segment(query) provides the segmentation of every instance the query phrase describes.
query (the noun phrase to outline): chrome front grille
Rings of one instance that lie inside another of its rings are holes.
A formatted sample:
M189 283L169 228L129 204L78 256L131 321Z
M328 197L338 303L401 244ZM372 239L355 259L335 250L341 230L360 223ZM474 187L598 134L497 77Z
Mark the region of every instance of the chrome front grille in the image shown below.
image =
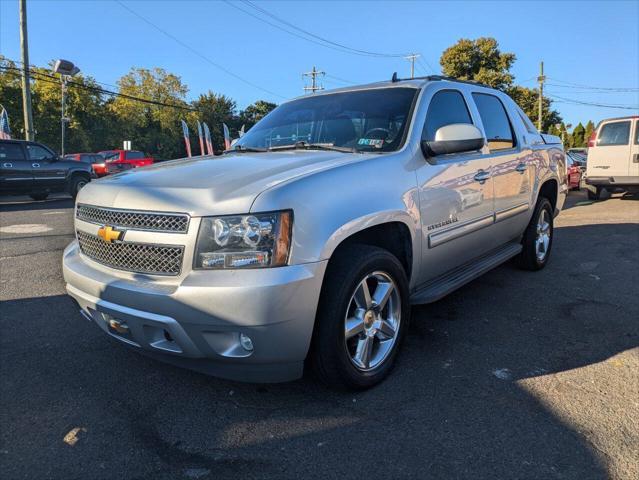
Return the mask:
M162 232L179 233L187 233L189 222L190 217L186 214L162 213L98 207L89 205L79 204L76 209L76 217L81 220L92 223L133 229Z
M166 245L129 242L124 241L109 243L96 236L77 230L77 236L81 252L88 257L97 262L116 269L139 273L159 275L179 275L183 258L184 247L177 245Z

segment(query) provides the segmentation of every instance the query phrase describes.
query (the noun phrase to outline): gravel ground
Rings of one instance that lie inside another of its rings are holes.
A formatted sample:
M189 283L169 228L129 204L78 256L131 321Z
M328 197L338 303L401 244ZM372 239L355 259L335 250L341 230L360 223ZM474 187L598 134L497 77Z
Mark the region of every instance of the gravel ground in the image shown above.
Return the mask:
M208 377L153 361L110 341L96 327L83 319L65 293L61 272L61 251L73 237L71 200L60 197L37 203L18 198L0 198L0 470L4 479L94 479L266 478L567 479L639 479L639 199L618 196L593 204L580 192L571 194L566 208L557 220L552 260L544 272L522 272L507 263L435 304L414 308L412 327L394 373L385 383L364 393L346 394L327 390L310 377L280 386L240 384Z

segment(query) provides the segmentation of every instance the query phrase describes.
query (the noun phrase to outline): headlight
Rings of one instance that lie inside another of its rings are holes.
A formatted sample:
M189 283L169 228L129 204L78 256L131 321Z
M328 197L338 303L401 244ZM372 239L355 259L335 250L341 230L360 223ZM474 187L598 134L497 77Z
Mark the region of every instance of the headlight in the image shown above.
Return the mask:
M291 240L292 220L292 211L277 212L203 218L200 225L194 259L194 269L228 269L274 267L285 265L288 260Z

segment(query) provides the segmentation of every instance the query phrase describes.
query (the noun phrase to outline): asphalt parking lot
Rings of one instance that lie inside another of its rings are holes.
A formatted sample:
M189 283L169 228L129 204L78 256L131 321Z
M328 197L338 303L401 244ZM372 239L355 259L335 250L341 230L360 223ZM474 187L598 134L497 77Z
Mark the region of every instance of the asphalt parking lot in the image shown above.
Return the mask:
M395 371L385 383L364 393L346 394L325 389L310 376L293 383L274 385L240 384L209 377L153 361L108 340L102 332L81 317L65 293L61 270L61 251L73 238L71 200L61 197L39 202L7 197L0 199L0 465L2 478L73 479L285 478L548 479L639 479L639 199L617 195L602 202L588 202L583 192L571 193L565 210L557 220L552 261L542 273L522 272L508 263L433 305L414 308L410 333Z

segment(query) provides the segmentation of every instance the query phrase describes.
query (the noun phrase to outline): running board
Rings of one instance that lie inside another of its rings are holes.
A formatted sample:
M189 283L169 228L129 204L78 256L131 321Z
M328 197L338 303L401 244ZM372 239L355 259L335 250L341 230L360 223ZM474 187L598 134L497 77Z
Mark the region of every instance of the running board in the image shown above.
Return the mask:
M519 243L509 243L476 259L452 270L430 281L423 285L410 296L411 304L423 304L435 302L452 292L501 264L520 253L523 246Z

